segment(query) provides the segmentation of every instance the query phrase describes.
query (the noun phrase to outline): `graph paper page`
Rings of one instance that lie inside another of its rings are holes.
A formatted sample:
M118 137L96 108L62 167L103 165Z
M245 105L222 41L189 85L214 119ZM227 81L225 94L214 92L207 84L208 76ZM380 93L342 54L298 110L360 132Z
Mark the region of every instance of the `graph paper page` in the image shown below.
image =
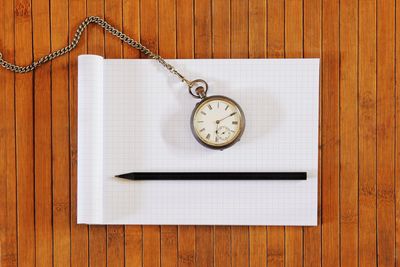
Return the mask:
M197 101L189 95L186 86L153 60L104 60L103 93L103 214L101 223L114 224L212 224L235 225L315 225L317 221L317 200L319 63L318 59L206 59L202 60L167 60L191 79L200 78L209 83L209 95L224 95L233 99L241 105L246 117L246 128L240 142L223 151L207 149L196 142L190 130L190 115ZM304 171L309 174L306 181L131 181L114 178L116 174L131 172L285 172Z

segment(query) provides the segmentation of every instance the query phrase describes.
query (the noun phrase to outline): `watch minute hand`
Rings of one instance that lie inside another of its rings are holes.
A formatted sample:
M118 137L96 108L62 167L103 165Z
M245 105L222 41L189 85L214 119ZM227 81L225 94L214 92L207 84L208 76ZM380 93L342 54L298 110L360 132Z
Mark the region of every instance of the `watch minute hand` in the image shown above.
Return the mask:
M238 112L234 112L229 115L221 119L216 121L217 124L219 124L219 123L227 118L232 116L236 114Z

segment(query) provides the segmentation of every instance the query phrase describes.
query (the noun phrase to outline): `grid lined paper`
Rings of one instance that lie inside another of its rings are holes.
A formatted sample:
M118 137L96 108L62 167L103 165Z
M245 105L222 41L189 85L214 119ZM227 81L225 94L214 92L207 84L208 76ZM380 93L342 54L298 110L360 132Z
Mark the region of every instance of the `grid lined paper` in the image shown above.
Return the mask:
M102 216L95 223L120 224L216 224L239 225L315 225L317 220L318 114L319 84L319 59L248 59L168 60L188 77L205 79L209 84L209 95L225 95L237 101L243 109L246 117L246 128L240 142L223 151L215 151L202 147L194 138L190 130L190 115L197 101L189 95L186 86L152 60L103 60L104 68L102 77L93 74L93 68L89 64L100 64L87 55L79 58L79 78L103 86L95 91L103 94L102 115L102 128L93 129L93 124L85 124L79 120L79 129L93 135L92 140L98 140L101 134L103 153L101 159L102 187L101 192L92 190L92 194L101 194L102 204ZM305 181L131 181L114 178L113 175L136 171L163 172L167 171L180 172L199 171L203 172L296 171L306 171L309 178ZM79 138L78 164L84 166L100 166L92 163L97 157L81 157L81 142ZM90 98L82 98L79 94L79 114L89 112L87 108L93 108ZM79 198L82 213L91 209L91 203ZM88 83L79 83L79 91L94 87ZM80 223L90 223L83 217L77 216ZM79 176L79 185L90 183L80 182L86 177Z

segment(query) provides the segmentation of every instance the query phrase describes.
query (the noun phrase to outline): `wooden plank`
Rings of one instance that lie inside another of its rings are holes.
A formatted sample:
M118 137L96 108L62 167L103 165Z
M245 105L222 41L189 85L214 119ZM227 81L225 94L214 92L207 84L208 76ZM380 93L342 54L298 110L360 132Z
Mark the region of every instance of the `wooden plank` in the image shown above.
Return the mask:
M141 43L154 52L158 53L158 22L159 24L158 17L158 0L149 0L147 1L140 1L141 27L140 31L141 37ZM141 55L142 58L146 58L148 57L142 54Z
M285 4L283 0L268 0L267 5L267 56L270 58L279 58L284 57L285 43ZM284 227L275 226L267 228L267 266L284 266L284 254L285 244Z
M27 263L27 265L35 265L35 240L34 189L34 155L33 134L34 130L33 125L33 75L30 73L26 75L20 75L15 81L16 144L17 182L17 207L18 259L18 263ZM32 60L32 29L31 0L17 0L15 3L15 30L18 34L15 35L15 60L16 64L21 65L30 64Z
M249 5L248 0L232 0L231 3L231 58L249 58L249 17Z
M122 29L122 0L105 0L105 13L104 11L105 20L116 28L120 30ZM109 59L110 58L122 58L122 44L120 40L114 36L107 32L105 34L105 57Z
M267 36L267 22L266 24L267 16L267 2L264 0L249 0L249 58L266 58Z
M292 0L286 2L285 7L285 57L290 58L299 58L303 57L303 0Z
M125 262L126 266L139 267L143 266L143 234L142 227L140 226L126 226L125 229Z
M167 58L176 58L176 0L159 0L159 52L162 57ZM161 266L177 266L178 262L177 248L178 238L178 230L177 226L161 226Z
M267 228L267 266L284 266L285 260L284 262L285 236L284 227L276 226L272 226Z
M89 228L89 260L90 266L107 266L107 234L106 227L104 226L99 226L91 225Z
M212 0L212 36L213 58L230 58L230 27L225 26L230 24L230 0Z
M69 70L70 92L69 96L70 100L70 153L71 197L71 266L83 266L88 265L89 257L88 225L78 224L77 223L77 122L77 111L78 101L77 97L78 93L78 71L77 67L78 59L78 55L87 53L87 44L86 33L82 35L79 46L69 53L70 66ZM69 5L69 32L70 39L71 41L78 26L86 16L86 1L78 0L70 0Z
M96 25L90 25L87 31L88 45L88 53L90 54L94 54L102 56L104 56L104 34L105 36L104 30ZM104 18L104 4L103 0L99 5L99 1L95 0L87 0L87 14Z
M285 265L288 266L302 266L303 262L303 231L302 227L286 227L285 230Z
M370 1L359 1L359 84L358 88L359 100L359 194L359 266L376 266L377 262L376 257L376 155L376 73L376 1L368 0Z
M230 25L230 0L213 0L212 5L212 41L213 49L212 53L214 58L230 58L230 27L226 27L226 25ZM225 267L231 266L231 226L215 226L214 233L214 266Z
M211 0L195 0L194 15L194 28L195 35L194 40L195 58L212 58L212 37L211 33L212 29L212 23L211 25L212 15L211 10L212 4ZM210 226L196 226L195 231L195 261L197 266L213 266L214 260L213 253L214 255L214 229Z
M89 262L91 266L106 266L107 262L107 237L106 226L94 225L89 225ZM94 26L96 25L92 25L88 27L87 36L87 42L88 46L87 50L89 54L94 54L104 56L104 31L99 27ZM104 4L98 4L98 1L94 0L87 0L87 13L94 16L104 17Z
M35 122L34 127L35 165L35 220L36 224L35 231L36 235L35 239L36 243L36 265L43 266L48 266L52 265L53 258L52 207L52 167L51 154L52 150L51 121L51 93L50 64L46 64L34 72L34 118ZM41 1L34 1L32 6L33 26L33 40L34 56L35 60L50 52L50 25L49 2Z
M139 267L143 266L143 235L142 226L127 225L125 228L125 262L126 266ZM129 36L136 40L140 39L140 0L123 0L123 31ZM123 44L123 54L124 58L140 58L140 52L126 44Z
M304 57L309 58L319 58L321 54L321 0L304 0ZM318 226L314 227L304 227L304 235L303 266L321 266L321 146L319 146L318 187ZM320 96L320 117L319 121L320 125L319 130L319 144L321 144L321 130L322 126L321 121L321 93Z
M342 241L340 247L340 260L341 266L357 266L358 262L358 87L358 76L357 78L358 69L357 65L358 59L358 3L353 1L340 6L340 60L341 64L340 71L340 153L340 218L341 230L340 237Z
M177 23L177 49L176 53L178 58L194 58L194 27L193 23L194 17L194 8L193 1L178 0L176 1L177 9L176 17ZM195 266L195 226L178 226L178 267L186 267Z
M0 73L0 100L0 117L3 118L0 122L0 156L3 160L0 161L0 208L3 212L0 213L0 244L1 248L0 261L0 266L17 266L17 205L16 201L17 197L16 178L16 149L15 142L16 138L15 133L15 96L14 83L15 75L1 68ZM14 34L14 9L13 2L4 0L0 0L0 50L3 54L3 58L13 63L15 59L14 48L15 43Z
M395 164L395 87L394 79L395 63L395 0L381 0L377 2L377 95L377 230L378 266L394 266L395 262L395 201L394 192L395 182L394 178Z
M397 19L400 15L400 5L396 3L396 10L395 8L396 16L396 30L395 34L396 42L395 53L395 73L396 95L395 97L396 101L396 131L395 135L396 140L395 153L395 212L396 219L395 217L395 266L400 266L400 262L399 258L400 254L400 207L400 185L399 181L400 171L400 156L399 158L400 145L400 91L398 85L400 81L400 68L396 66L400 66L400 42L396 40L399 40L400 40L400 24L400 19Z
M249 266L249 227L247 226L232 226L231 229L231 256L232 266Z
M107 265L112 266L124 266L125 258L125 254L124 256L125 251L124 247L125 245L125 241L124 237L125 235L123 226L113 226L109 225L108 227L107 225Z
M140 1L140 5L141 27L140 31L142 44L149 48L152 51L158 53L158 22L158 0L151 0L149 1ZM153 267L160 266L160 226L143 226L143 267L149 266ZM146 58L145 54L140 57Z
M181 267L194 267L195 265L195 243L196 237L195 226L178 226L178 266Z
M214 266L214 228L211 226L196 226L196 265L199 266Z
M267 236L266 227L262 226L253 226L249 228L250 250L250 265L251 267L258 266L267 266Z
M266 13L267 11L266 1L262 0L249 0L249 58L262 58L266 57L267 39L266 19L267 19ZM267 262L267 228L262 226L251 226L249 229L249 266L266 266Z
M177 19L177 58L194 58L194 28L193 21L194 15L193 8L194 10L193 1L181 0L177 0L177 15L176 13Z
M339 179L339 5L338 1L323 1L322 8L322 15L324 19L322 25L322 113L322 207L322 266L339 266Z
M123 0L123 29L124 33L138 41L140 40L140 0ZM137 50L126 44L123 44L123 56L126 58L140 58L140 51Z
M285 58L299 58L303 57L303 0L293 0L291 1L286 1L285 8ZM303 231L302 227L285 227L285 266L302 266L303 262Z
M285 4L284 0L268 0L267 7L267 31L268 35L267 37L268 57L276 58L280 58L284 57L285 41Z
M124 227L119 225L108 225L107 228L107 265L112 266L124 266L125 255L124 254L124 246L125 242L124 237ZM105 0L105 20L118 29L122 29L122 0ZM105 33L105 54L106 58L122 58L122 45L120 40L108 33Z
M176 9L176 0L159 0L159 52L162 57L167 58L176 58L176 41L177 37L176 26L177 22Z
M178 258L177 254L178 248L178 240L177 236L178 234L178 230L177 226L161 226L161 266L178 266Z
M194 8L194 31L195 35L194 40L195 58L210 58L212 54L211 26L211 0L196 0Z
M70 191L69 170L70 166L69 157L69 84L68 67L69 61L68 57L61 57L52 61L52 152L53 174L53 242L54 249L53 253L55 265L70 265ZM68 42L69 37L68 26L68 10L68 0L54 1L50 1L51 27L51 47L52 51L65 46Z
M214 243L214 254L215 266L226 267L231 266L231 253L232 255L231 246L231 227L229 226L215 226Z
M248 58L249 54L248 37L249 39L248 22L248 0L231 0L231 58ZM232 261L232 266L249 266L249 227L245 226L232 226L231 229L232 255L231 253Z
M160 262L160 226L156 226L150 225L152 226L145 225L147 226L143 226L143 267L156 267L161 265Z

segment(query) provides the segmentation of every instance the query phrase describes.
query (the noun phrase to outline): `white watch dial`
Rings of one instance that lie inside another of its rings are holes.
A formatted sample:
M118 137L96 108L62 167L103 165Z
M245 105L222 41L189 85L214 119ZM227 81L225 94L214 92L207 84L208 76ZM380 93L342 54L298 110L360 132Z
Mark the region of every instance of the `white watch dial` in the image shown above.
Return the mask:
M192 119L192 128L199 141L209 146L217 148L227 146L236 141L240 137L244 127L244 117L241 109L235 102L228 98L216 96L215 97L211 97L202 101L194 112Z

